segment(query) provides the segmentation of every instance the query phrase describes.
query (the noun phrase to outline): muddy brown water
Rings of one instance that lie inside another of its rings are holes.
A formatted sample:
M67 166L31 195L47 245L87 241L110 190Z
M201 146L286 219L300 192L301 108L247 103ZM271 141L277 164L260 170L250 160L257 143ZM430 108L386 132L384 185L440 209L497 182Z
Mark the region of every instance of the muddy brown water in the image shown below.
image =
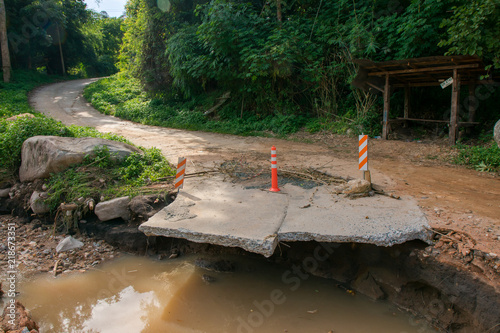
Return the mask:
M83 274L76 274L54 278L46 275L35 277L20 284L21 302L25 304L41 327L41 332L99 332L104 333L121 332L161 332L254 333L281 332L390 333L432 332L424 322L420 322L387 303L371 301L365 297L338 287L333 281L305 275L297 276L291 269L259 260L239 257L230 258L236 262L237 271L230 273L220 273L207 271L194 265L196 257L189 256L167 261L156 261L141 257L132 256L123 258ZM208 283L202 279L204 274L212 277L216 281Z

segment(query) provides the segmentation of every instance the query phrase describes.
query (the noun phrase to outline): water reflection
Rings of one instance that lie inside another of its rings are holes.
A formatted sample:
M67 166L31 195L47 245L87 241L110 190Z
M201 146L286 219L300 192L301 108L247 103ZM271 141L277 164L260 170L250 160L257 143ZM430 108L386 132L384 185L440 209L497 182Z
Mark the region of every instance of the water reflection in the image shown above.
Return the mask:
M154 291L142 293L137 292L131 285L124 289L114 296L106 299L100 300L92 307L90 317L83 324L82 331L92 331L110 333L123 333L124 326L131 332L140 332L146 327L149 315L159 309L160 304L157 299Z
M234 332L238 333L315 332L357 333L366 332L378 333L430 332L420 325L415 326L408 316L388 304L372 302L360 295L353 296L336 287L332 281L310 277L296 290L281 279L285 269L262 261L236 258L238 269L233 273L219 273L207 272L193 265L194 257L158 262L136 257L130 257L114 262L95 271L79 275L59 277L39 277L21 285L22 296L20 300L29 308L41 327L41 332L99 332L103 333L126 332L170 332L174 333L195 332L219 333ZM212 284L202 280L202 274L209 274L216 280Z

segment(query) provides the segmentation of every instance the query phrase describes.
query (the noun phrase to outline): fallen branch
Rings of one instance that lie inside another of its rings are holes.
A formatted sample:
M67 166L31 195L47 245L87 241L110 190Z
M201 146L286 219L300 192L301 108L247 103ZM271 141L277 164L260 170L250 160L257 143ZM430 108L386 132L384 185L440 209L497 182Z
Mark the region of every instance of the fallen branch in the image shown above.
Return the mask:
M231 91L226 91L219 99L218 97L219 102L214 106L205 112L204 111L204 115L207 115L214 112L215 111L223 104L227 101L226 100L230 98Z
M216 170L212 170L210 171L205 171L193 173L186 174L185 173L184 178L188 178L202 175L207 174L213 173L217 173L220 172ZM166 180L170 179L174 179L177 177L175 176L165 176L167 177L158 178L158 181Z
M382 190L377 190L373 189L373 191L377 194L387 196L394 199L399 200L400 198L401 197L393 194L388 193Z
M54 266L53 271L54 277L58 276L57 275L57 269L60 262L60 260L57 260Z

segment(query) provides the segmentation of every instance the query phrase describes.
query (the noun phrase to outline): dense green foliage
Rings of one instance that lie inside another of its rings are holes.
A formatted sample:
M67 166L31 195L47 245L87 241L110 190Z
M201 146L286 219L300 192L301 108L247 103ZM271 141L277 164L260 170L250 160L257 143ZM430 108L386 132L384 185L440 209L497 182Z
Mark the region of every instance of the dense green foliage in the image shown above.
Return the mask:
M116 72L116 64L123 34L121 30L122 19L108 17L104 14L99 14L86 9L86 4L81 0L43 0L39 1L17 0L5 0L7 16L7 29L9 41L9 48L13 69L36 69L52 74L63 74L61 56L62 51L64 63L64 72L76 73L84 75L108 75Z
M489 66L493 65L500 69L500 0L473 0L466 3L468 4L457 7L453 7L453 17L443 20L441 26L448 28L448 38L442 41L439 45L446 46L451 46L449 50L449 54L464 54L477 55L486 59L490 62Z
M201 128L219 127L228 121L238 123L257 122L261 120L298 118L298 124L309 123L309 119L316 118L316 124L307 127L312 130L316 128L341 130L354 127L357 131L373 135L380 134L381 110L380 100L352 88L350 84L356 72L352 58L369 58L377 61L448 54L475 54L483 56L486 64L498 66L498 23L500 19L497 0L474 1L474 9L470 9L467 0L415 0L411 1L373 0L343 0L333 1L311 0L271 2L227 0L168 1L130 0L127 5L125 32L120 58L120 69L136 78L149 94L131 99L127 96L93 96L94 103L101 109L132 120L175 126L183 121L172 119L182 111L187 123L193 119L192 128L200 128L198 123L211 124ZM430 105L429 118L441 119L445 110L449 107L449 96L445 100L426 98ZM200 114L215 105L218 99L229 91L232 97L216 111L204 116ZM391 116L399 116L402 111L402 94L396 93ZM477 110L479 116L489 121L497 116ZM117 106L106 110L108 102ZM280 126L270 130L280 133ZM488 110L483 102L480 108ZM214 120L221 125L212 125Z

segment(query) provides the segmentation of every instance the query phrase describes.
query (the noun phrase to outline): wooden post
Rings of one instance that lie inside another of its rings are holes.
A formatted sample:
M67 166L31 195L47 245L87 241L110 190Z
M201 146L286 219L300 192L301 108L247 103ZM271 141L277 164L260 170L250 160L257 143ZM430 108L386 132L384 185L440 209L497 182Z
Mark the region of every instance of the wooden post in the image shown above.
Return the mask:
M280 28L282 24L282 11L281 0L277 0L277 19L280 24Z
M469 92L468 111L468 121L470 122L474 122L475 120L476 106L476 101L475 92L476 86L474 82L469 84Z
M388 119L390 107L390 91L389 78L389 74L386 74L385 81L384 92L383 97L384 95L384 99L383 120L383 126L382 139L386 140L388 135Z
M371 185L371 175L370 170L365 170L367 171L363 171L363 179L368 181Z
M409 118L410 102L410 87L408 86L405 87L404 104L404 117L405 119Z
M458 74L458 70L455 68L453 71L452 97L451 102L451 111L449 129L449 141L450 145L454 145L456 143L458 126L458 115L459 107L460 85L460 78Z
M0 45L2 57L2 61L3 79L6 83L10 82L11 72L10 74L11 69L10 54L9 55L8 40L6 24L6 10L4 0L0 0Z

